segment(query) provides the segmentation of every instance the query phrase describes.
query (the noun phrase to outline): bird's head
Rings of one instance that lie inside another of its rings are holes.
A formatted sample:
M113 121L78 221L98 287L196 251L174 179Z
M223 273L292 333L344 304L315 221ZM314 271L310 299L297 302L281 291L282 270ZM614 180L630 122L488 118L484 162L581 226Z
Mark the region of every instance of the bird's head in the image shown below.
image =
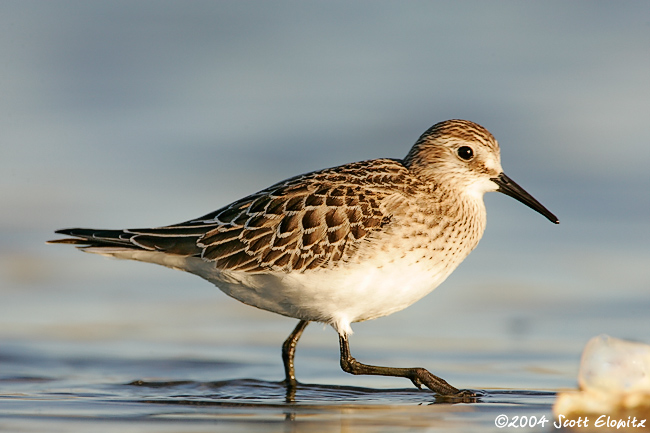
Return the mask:
M441 122L431 127L418 139L403 162L413 173L424 181L443 185L464 194L472 195L480 199L486 192L497 191L512 197L533 209L555 223L559 223L558 219L546 208L507 176L505 175L501 166L499 145L493 135L486 129L471 121L455 119Z

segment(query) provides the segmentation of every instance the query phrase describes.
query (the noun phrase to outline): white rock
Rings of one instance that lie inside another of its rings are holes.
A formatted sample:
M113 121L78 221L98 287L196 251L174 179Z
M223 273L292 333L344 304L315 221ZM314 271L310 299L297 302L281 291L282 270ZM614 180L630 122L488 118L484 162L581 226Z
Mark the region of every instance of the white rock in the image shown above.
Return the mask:
M640 391L650 392L650 345L622 340L605 335L601 335L591 339L587 344L583 352L579 371L578 382L582 390L598 390L610 393L628 393Z
M650 345L617 339L603 334L591 339L586 345L582 355L578 379L581 391L569 391L558 394L553 410L556 417L563 416L571 418L586 414L622 414L626 416L650 414Z

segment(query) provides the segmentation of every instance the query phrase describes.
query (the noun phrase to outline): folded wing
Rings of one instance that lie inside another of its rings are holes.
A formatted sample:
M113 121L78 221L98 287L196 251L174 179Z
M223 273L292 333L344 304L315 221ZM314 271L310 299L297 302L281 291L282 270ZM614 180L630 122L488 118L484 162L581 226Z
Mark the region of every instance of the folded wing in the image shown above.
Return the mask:
M394 192L383 191L382 184L389 180L394 186L395 176L404 176L404 167L394 160L374 160L375 167L368 167L369 162L351 164L336 172L336 182L332 182L333 171L326 170L295 177L235 202L228 206L199 218L170 226L147 229L103 230L74 228L56 231L73 237L50 242L75 244L94 253L103 248L121 248L163 252L175 255L200 257L215 264L215 268L250 272L306 270L329 266L349 257L362 241L391 220L390 212L382 204L383 199Z

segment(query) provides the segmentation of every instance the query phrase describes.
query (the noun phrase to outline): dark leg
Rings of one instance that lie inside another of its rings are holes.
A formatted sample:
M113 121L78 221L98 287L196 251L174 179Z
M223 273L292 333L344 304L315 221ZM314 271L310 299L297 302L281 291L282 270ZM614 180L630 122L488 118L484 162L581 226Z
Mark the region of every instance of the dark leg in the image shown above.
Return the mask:
M350 353L349 345L347 336L339 336L340 348L340 360L341 368L346 372L356 375L374 375L404 377L410 379L416 387L420 388L423 385L435 392L442 395L454 395L459 394L459 390L449 384L444 380L432 374L424 368L398 368L375 366L363 364L357 361ZM468 394L464 390L461 395Z
M285 375L285 383L290 386L294 386L298 383L295 378L294 363L294 356L297 343L309 322L301 319L293 331L285 341L282 346L282 357L284 365Z

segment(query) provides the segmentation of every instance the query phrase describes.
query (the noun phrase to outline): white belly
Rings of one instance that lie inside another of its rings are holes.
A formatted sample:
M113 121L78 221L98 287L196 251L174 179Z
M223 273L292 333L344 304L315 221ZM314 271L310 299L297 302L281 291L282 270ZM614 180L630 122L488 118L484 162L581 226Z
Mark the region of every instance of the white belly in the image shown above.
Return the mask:
M278 272L263 274L250 274L242 272L218 271L209 263L194 263L199 267L189 270L213 283L228 295L246 304L287 316L310 321L317 321L330 324L341 334L351 333L350 323L367 320L387 315L406 308L429 293L444 281L462 259L444 264L434 263L415 253L397 260L386 257L385 262L375 258L364 263L355 263L351 266L340 266L333 269L322 269L300 273L289 274Z

